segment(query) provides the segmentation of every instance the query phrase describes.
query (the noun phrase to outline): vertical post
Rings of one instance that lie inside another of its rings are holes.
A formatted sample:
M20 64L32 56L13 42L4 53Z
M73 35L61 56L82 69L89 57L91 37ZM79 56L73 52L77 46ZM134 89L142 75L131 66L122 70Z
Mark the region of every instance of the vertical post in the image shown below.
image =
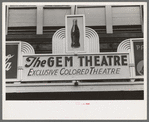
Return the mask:
M71 14L73 15L77 14L77 5L72 5L71 8Z
M6 17L5 20L6 18L5 23L5 35L7 35L8 31L8 20L9 14L8 16L9 12L9 6L7 4L5 9L6 11L5 15L6 13Z
M133 82L135 81L134 74L134 67L135 69L134 59L133 54L134 56L133 43L131 39L130 40L130 47L131 49L129 55L131 67L130 68L130 77L131 77L130 81Z
M36 34L43 34L43 6L37 6L37 23Z
M144 12L143 7L144 9L143 5L140 5L140 17L141 25L142 29L141 27L142 31L143 34L144 32Z
M107 5L105 6L106 12L106 32L109 33L113 33L112 22L112 12L111 5Z
M71 13L72 15L76 15L77 13L77 7L78 6L75 5L71 6ZM72 83L76 86L78 86L79 81L75 80L72 80Z

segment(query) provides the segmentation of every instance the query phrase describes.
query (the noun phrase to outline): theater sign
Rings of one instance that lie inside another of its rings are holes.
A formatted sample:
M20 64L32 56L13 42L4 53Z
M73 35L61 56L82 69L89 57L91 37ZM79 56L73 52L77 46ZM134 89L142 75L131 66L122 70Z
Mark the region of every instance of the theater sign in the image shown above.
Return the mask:
M121 42L118 47L117 52L112 52L100 53L100 46L98 34L91 28L85 27L84 21L84 15L67 15L66 18L66 27L58 30L55 32L52 38L52 54L35 54L33 47L29 43L20 41L16 42L17 41L6 41L6 61L5 59L6 80L8 82L14 80L23 82L24 81L53 81L74 80L90 80L95 79L93 80L106 79L128 79L143 78L144 74L143 47L143 38L128 39Z
M129 57L128 53L121 53L123 54L115 53L102 53L100 54L88 54L70 55L24 55L23 58L23 81L32 81L37 80L35 81L50 80L71 80L100 79L111 79L111 78L115 79L128 78L130 77L129 66Z

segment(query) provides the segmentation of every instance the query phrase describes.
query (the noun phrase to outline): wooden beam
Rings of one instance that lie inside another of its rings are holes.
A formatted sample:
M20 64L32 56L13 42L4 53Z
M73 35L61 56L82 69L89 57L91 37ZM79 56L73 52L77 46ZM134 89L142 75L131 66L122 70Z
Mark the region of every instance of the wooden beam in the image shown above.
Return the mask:
M71 8L71 14L73 15L77 14L77 6L76 5L72 5Z
M36 9L36 5L9 5L10 7L8 8L13 9L31 9L29 8L33 9Z
M109 33L113 33L112 22L112 10L110 5L106 5L105 10L106 8L106 32Z
M46 38L47 39L53 38L52 37L54 33L55 32L53 32L49 34L46 34L42 35L44 34L40 35L32 35L28 34L26 35L22 34L16 35L6 35L6 40L8 41L11 40L9 41L14 40L12 41L17 40L32 40L33 39L37 40L41 39L39 40L43 39L43 42ZM98 33L100 39L101 38L124 38L122 37L131 38L143 38L143 33L124 33L110 34L102 34Z
M48 83L43 83L37 84L39 83L33 84L7 84L6 87L6 93L23 93L28 92L32 93L39 92L83 92L88 91L92 92L99 91L135 91L144 90L144 83L142 82L125 82L119 81L121 82L117 82L111 83L112 82L102 83L85 83L81 83L77 86L76 86L72 83L54 83L56 84Z
M144 32L144 6L142 5L140 5L140 20L141 22L142 32Z
M59 5L61 6L57 5L46 5L45 4L44 9L71 9L71 6L69 5Z
M43 34L43 6L37 6L37 25L36 34Z
M6 11L6 15L5 20L6 18L5 23L5 35L9 34L8 33L9 20L8 22L9 16L8 17L9 12L9 5L6 5L6 9L5 7Z

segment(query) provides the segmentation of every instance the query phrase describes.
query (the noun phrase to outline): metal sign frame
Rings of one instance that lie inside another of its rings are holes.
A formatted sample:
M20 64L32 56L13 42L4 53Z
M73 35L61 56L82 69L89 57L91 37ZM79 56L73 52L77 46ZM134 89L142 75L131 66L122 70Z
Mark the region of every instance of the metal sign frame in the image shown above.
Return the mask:
M41 81L41 80L42 79L42 81L55 81L68 80L84 80L95 79L93 80L100 79L129 79L131 75L130 75L129 71L130 73L129 60L130 60L129 57L129 53L123 53L113 52L109 53L92 53L84 54L82 53L77 55L69 54L70 55L66 54L47 54L49 55L45 54L42 55L38 54L32 54L34 55L24 54L23 57L23 69L25 72L23 74L27 73L26 74L26 75L29 74L30 71L32 70L34 72L33 68L29 66L30 68L25 71L24 68L25 70L24 58L27 57L32 57L32 59L35 55L36 59L34 60L34 59L32 60L31 61L35 60L34 61L33 65L34 64L36 64L35 62L37 62L37 59L39 63L39 57L40 57L48 56L46 57L47 59L51 57L50 56L75 56L73 57L77 56L81 56L88 55L86 56L95 55L103 55L101 56L108 55L119 55L123 54L122 55L126 54L128 57L127 56L128 60L127 59L128 63L126 67L128 67L128 69L127 73L129 73L129 77L128 75L126 76L122 76L116 77L114 74L113 78L109 77L103 77L104 74L101 75L103 76L98 77L96 74L96 77L92 75L87 77L83 76L82 77L78 77L74 76L70 77L67 78L67 75L61 77L61 78L57 76L54 76L57 78L52 78L52 75L50 80L50 76L48 77L49 79L46 79L48 78L42 76L42 78L40 75L41 78L35 78L35 79L32 77L36 77L35 76L31 76L32 78L28 78L25 76L23 76L27 78L26 79L22 79L22 83L24 81ZM107 68L111 67L111 68L114 66L106 66L104 67L104 66L100 68ZM40 68L38 69L38 68L34 70L39 70L37 71L42 70L42 71L44 70ZM40 62L44 62L42 61L46 59L42 59L40 58ZM118 67L120 68L121 66L117 66L118 69ZM87 67L90 68L90 67L91 66ZM48 68L47 66L47 68L46 71ZM60 67L63 68L65 67ZM124 68L123 71L124 73ZM109 75L111 75L110 73ZM28 77L30 77L29 75ZM92 78L89 78L90 77Z
M132 71L132 77L136 79L143 78L144 78L144 75L140 76L137 76L136 73L136 68L138 67L135 67L135 56L134 52L135 54L134 49L134 42L143 42L144 44L144 39L142 38L131 38L130 40L131 50L130 54L131 60L134 66L133 65L134 69L133 67L131 73ZM144 56L144 51L143 53L143 58Z
M66 22L65 20L65 27L66 31L65 35L66 41L66 53L85 53L85 16L80 14L81 15L66 15L65 18ZM73 19L77 19L79 21L78 26L79 29L81 33L80 36L81 34L81 41L80 39L81 43L82 44L83 44L81 48L80 49L78 48L74 49L70 48L71 49L68 48L70 41L71 41L69 36L71 31L70 32L70 27L69 26L73 27L72 26L72 22L71 24L68 19L72 19L71 22ZM82 47L83 49L84 50L81 49Z

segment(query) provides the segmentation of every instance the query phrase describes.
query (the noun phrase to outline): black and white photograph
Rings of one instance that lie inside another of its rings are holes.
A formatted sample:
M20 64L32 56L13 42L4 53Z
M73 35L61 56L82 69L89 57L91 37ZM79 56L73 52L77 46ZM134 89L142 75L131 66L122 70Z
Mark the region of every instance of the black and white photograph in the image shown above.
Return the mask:
M108 3L100 2L71 2L63 3L31 2L27 3L19 2L12 3L7 2L3 2L2 9L2 18L3 22L2 26L3 34L2 32L3 60L2 64L3 76L2 88L3 94L3 119L68 119L133 119L147 119L147 2L112 2Z

